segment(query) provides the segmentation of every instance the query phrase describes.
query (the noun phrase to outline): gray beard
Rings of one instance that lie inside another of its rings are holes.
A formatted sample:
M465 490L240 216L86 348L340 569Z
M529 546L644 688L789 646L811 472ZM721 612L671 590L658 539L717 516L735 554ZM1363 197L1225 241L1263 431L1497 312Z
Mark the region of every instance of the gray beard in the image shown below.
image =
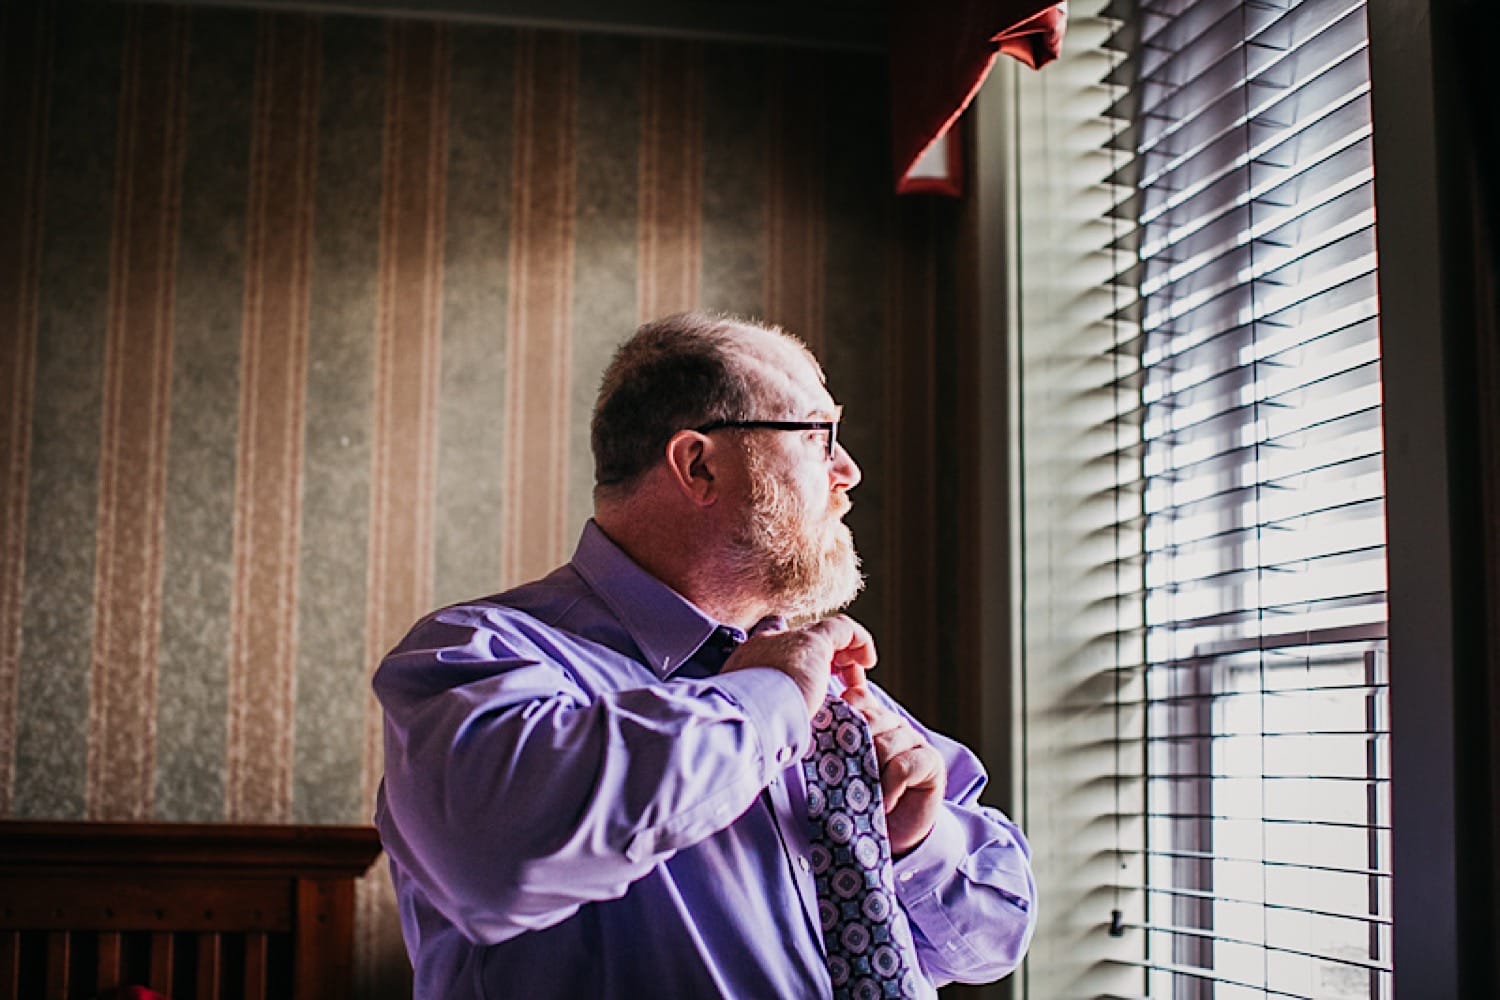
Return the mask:
M750 516L734 539L735 575L767 600L776 612L791 620L805 620L823 617L847 607L863 588L864 580L850 530L828 510L821 513L830 523L822 538L813 536L811 515L801 509L796 494L767 469L752 451L746 458L752 484Z

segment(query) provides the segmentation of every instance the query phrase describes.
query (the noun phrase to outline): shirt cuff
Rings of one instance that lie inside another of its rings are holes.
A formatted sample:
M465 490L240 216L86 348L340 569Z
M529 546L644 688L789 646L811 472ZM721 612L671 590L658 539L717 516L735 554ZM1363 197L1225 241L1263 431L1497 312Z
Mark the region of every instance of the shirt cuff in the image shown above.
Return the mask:
M962 826L946 807L940 810L932 829L924 840L904 856L895 860L893 866L898 900L907 904L920 899L936 890L947 881L968 855L967 840Z
M794 681L779 670L753 667L719 675L706 682L722 692L744 710L760 740L762 752L763 780L768 781L801 758L811 746L811 735L805 702L800 689Z

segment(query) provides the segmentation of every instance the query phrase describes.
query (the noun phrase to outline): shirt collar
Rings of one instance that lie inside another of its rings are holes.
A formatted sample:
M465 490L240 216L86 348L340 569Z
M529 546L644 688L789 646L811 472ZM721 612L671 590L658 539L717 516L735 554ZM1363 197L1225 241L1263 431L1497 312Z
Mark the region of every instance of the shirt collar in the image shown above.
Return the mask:
M613 613L632 638L651 670L664 680L690 659L720 625L681 595L638 565L591 520L587 521L570 564ZM723 626L740 641L746 637L741 629Z

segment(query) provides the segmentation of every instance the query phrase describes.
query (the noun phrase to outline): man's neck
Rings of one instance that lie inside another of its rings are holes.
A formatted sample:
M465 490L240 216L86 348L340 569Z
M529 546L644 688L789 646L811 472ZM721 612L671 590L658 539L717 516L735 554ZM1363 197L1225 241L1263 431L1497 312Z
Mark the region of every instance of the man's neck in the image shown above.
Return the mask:
M714 620L747 631L773 611L762 598L742 592L744 588L727 568L718 546L670 519L617 510L598 509L595 514L595 522L608 538L644 570L671 588Z

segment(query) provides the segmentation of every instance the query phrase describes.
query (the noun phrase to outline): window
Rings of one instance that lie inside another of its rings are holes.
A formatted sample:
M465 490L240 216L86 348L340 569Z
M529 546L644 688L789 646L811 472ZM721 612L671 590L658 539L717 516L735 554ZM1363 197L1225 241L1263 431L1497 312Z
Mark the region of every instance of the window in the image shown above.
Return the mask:
M1381 391L1366 23L1360 0L1103 0L1072 7L1072 68L1049 80L1015 80L1018 286L1024 660L1028 709L1027 825L1044 852L1048 836L1077 838L1077 864L1041 874L1076 891L1052 903L1085 915L1078 979L1051 984L1034 953L1033 996L1094 990L1116 996L1374 998L1391 996L1390 792ZM1087 804L1104 822L1069 815Z
M1144 782L1143 895L1142 919L1118 922L1114 932L1141 931L1147 994L1160 997L1283 996L1333 998L1390 996L1390 855L1381 394L1365 13L1359 0L1162 0L1110 5L1117 58L1104 82L1119 95L1110 109L1115 273L1117 535L1122 607L1134 607L1121 640L1140 644L1120 665L1122 771Z

